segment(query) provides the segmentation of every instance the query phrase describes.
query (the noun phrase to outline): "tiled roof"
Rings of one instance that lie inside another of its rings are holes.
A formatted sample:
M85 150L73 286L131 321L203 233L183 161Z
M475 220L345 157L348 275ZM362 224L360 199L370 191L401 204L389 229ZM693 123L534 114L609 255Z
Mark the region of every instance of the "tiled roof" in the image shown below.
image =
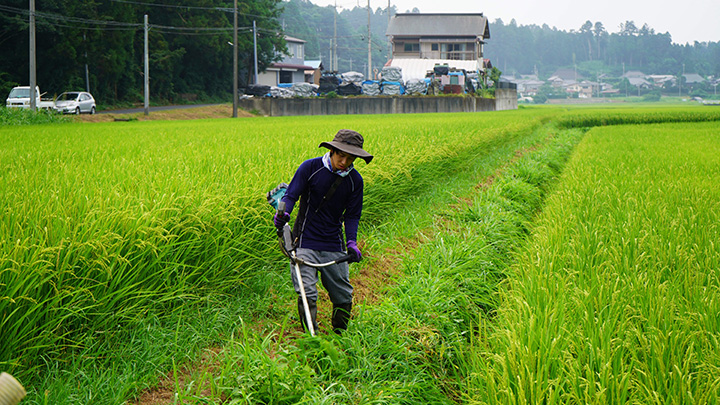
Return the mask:
M489 26L487 18L481 13L475 14L435 14L404 13L400 14L396 14L390 21L385 35L394 36L467 36L478 37L484 39L490 38Z

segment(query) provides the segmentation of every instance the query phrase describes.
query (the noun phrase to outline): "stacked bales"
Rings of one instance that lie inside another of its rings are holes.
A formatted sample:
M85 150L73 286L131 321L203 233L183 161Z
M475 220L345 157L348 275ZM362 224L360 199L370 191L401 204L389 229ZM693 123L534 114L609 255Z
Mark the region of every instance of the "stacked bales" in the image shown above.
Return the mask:
M406 82L405 88L407 95L422 95L427 94L427 90L428 86L426 80L420 79L411 79Z
M331 92L337 93L338 87L340 83L340 79L334 75L328 75L320 77L319 84L318 94L327 94Z
M381 95L402 95L405 91L403 82L402 77L402 69L398 67L387 66L382 68L381 74L382 78L381 83Z
M381 94L380 82L375 80L369 80L362 82L362 93L369 96L377 96Z
M310 83L306 83L293 83L292 87L293 95L297 97L311 97L317 95L319 87L318 85Z

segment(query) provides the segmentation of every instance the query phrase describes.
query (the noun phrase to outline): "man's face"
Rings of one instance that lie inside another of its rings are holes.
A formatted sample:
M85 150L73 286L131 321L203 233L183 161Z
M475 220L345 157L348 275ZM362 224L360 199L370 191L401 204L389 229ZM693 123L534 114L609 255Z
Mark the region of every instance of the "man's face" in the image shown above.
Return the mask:
M357 157L338 150L334 150L331 154L331 163L334 171L338 170L342 171L347 169L351 165L352 165L356 158Z

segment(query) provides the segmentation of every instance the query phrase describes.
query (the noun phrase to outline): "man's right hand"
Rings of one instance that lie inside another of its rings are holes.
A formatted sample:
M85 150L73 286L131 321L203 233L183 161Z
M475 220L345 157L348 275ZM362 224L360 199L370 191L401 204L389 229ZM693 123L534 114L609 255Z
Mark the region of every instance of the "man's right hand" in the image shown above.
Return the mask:
M287 212L285 212L281 214L276 213L273 218L273 220L274 224L277 229L282 229L286 223L288 223L290 219L290 214Z

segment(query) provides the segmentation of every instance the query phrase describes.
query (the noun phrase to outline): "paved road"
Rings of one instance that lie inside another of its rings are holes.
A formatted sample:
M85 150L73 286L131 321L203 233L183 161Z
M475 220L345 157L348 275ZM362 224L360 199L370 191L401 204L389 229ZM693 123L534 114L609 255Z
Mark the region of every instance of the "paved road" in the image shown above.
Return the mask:
M201 104L199 105L182 105L160 106L149 106L149 112L170 110L179 109L184 109L204 107L219 105L220 104ZM139 113L144 112L144 107L142 108L137 108L118 110L114 110L98 111L98 114L108 113L121 114L126 114Z

